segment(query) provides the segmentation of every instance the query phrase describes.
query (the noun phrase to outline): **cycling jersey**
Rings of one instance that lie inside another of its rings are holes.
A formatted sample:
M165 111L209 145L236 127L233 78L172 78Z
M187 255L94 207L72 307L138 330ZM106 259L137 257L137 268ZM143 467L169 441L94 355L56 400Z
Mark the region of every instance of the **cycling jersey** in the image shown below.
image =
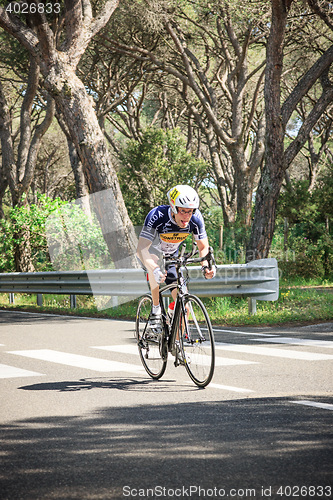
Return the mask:
M189 234L193 233L195 239L199 240L207 238L204 221L202 215L198 209L195 212L192 216L187 227L183 228L179 227L172 218L170 206L168 205L161 205L151 210L147 215L140 237L150 240L152 243L152 247L158 251L162 251L165 256L169 256L175 253L182 242L186 239Z

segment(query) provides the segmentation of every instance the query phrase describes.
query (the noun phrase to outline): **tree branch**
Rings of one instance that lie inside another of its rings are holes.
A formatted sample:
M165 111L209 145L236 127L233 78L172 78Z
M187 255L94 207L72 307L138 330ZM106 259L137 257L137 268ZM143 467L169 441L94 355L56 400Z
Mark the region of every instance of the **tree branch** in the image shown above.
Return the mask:
M0 7L0 26L6 31L17 39L32 55L37 56L39 55L38 38L34 32L34 31L29 28L16 16L7 12L4 7Z
M33 102L35 98L38 87L40 69L35 57L30 56L30 63L27 86L25 92L21 109L20 130L20 140L18 148L17 168L18 174L18 180L20 181L23 177L28 155L31 137L31 115Z
M33 139L32 139L26 164L25 173L22 182L22 188L23 192L29 187L32 180L36 164L38 154L42 139L44 135L50 126L52 122L53 118L55 114L55 103L53 98L48 94L46 113L43 121L39 125L36 129Z
M17 174L15 166L13 143L11 132L12 125L11 120L9 109L6 97L4 93L2 84L0 79L0 136L2 152L2 170L8 181L12 192L16 188L17 178Z
M114 11L118 6L120 0L107 0L104 6L98 15L92 23L90 29L92 37L94 36L106 25Z
M333 85L330 85L330 88L324 87L323 92L321 96L306 119L301 127L297 136L294 140L285 151L285 168L289 168L288 167L296 156L305 143L311 131L319 119L326 109L328 105L333 99Z
M69 51L72 46L77 44L77 41L81 34L82 30L83 17L82 6L82 0L65 0L65 6L66 10L65 19L66 35L66 39L64 43L63 50Z
M301 100L316 81L333 62L333 45L322 54L322 55L313 65L301 79L284 103L281 110L282 120L283 127L285 128L292 114L300 100Z
M308 3L312 11L320 17L333 32L333 27L332 16L330 20L329 15L323 8L322 9L320 2L319 4L317 0L308 0ZM326 2L326 3L328 7L328 11L331 7L330 2Z

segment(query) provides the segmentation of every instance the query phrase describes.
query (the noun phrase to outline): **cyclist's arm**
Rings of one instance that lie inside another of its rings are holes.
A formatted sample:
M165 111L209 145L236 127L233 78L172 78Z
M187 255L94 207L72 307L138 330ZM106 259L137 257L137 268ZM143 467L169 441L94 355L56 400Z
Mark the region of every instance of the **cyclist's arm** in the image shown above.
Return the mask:
M157 256L149 252L149 249L152 243L151 241L147 239L140 236L138 242L137 251L137 255L140 260L147 270L148 271L150 280L151 280L154 274L154 270L156 273L156 269L159 269L158 260ZM161 283L165 280L165 276L164 279L160 276ZM155 277L156 280L156 274Z
M145 238L141 237L139 237L137 249L137 255L138 257L147 269L147 270L152 271L158 266L154 257L149 251L149 249L152 243L151 241Z
M204 239L200 239L196 240L197 245L199 252L199 257L203 257L208 254L209 250L209 245L208 238L202 238ZM214 277L216 272L215 267L214 265L211 270L207 269L205 271L205 275L206 279L210 279ZM202 264L202 267L208 266L208 264L207 260L203 260L201 266Z

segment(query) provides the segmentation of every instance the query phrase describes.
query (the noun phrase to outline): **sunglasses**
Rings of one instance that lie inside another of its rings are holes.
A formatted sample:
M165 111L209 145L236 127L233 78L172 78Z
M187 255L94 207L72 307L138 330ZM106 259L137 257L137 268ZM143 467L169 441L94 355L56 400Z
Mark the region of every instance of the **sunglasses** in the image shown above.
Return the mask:
M182 215L193 215L195 213L196 209L192 209L184 210L186 209L181 209L177 207L177 212Z

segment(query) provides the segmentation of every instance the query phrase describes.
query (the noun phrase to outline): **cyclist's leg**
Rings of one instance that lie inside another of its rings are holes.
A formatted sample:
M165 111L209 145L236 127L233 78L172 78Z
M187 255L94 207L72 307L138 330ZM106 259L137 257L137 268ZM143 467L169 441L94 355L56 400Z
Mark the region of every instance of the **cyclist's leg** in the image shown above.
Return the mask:
M148 268L139 260L140 263L144 270L147 272L153 301L153 305L158 306L159 304L159 284L157 283L152 269ZM157 264L159 259L157 255L151 253L151 257L153 261Z
M161 311L159 305L159 285L156 281L153 271L150 267L148 268L144 265L142 261L138 257L138 260L141 266L148 275L148 280L152 298L151 308L151 312L149 318L148 326L155 334L160 333L162 328L161 321ZM157 265L159 261L159 256L152 252L150 255L151 258Z
M174 284L174 288L171 289L171 294L173 301L176 301L177 297L178 290L177 289L177 276L175 266L173 265L174 266L169 266L167 272L166 283L167 285Z
M178 290L176 285L177 283L177 275L176 271L175 266L169 266L166 280L166 284L176 283L175 284L175 288L171 289L171 294L174 301L176 301L178 293ZM176 341L179 341L179 330L177 330L176 337ZM187 314L188 316L189 312L187 305L185 306L186 308Z

